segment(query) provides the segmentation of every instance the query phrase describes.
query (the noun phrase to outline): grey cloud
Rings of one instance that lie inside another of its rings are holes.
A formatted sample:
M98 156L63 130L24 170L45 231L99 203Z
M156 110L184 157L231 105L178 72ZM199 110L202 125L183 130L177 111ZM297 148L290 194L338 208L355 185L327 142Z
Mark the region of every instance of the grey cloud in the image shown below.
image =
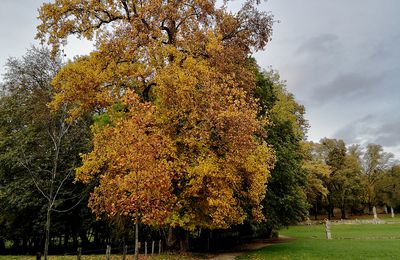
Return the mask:
M314 53L318 54L322 53L325 54L332 52L332 50L336 49L338 45L338 41L339 37L337 35L331 34L322 34L315 37L310 38L302 43L297 49L295 53L299 55L300 54L309 54Z
M379 44L374 47L373 48L370 55L369 56L369 60L372 62L377 62L389 58L391 53L390 52L383 44Z
M346 125L340 129L336 131L336 132L333 137L338 138L345 140L344 141L349 144L356 143L361 143L362 141L361 133L367 134L370 132L371 122L375 120L373 116L372 115L368 115L360 119L354 121Z
M400 146L400 117L396 114L395 118L391 115L389 113L387 117L383 116L374 115L376 116L369 115L360 119L353 121L337 131L334 135L335 138L339 138L343 139L347 143L358 143L362 144L371 143L376 143L381 145L384 147L396 147Z
M396 34L398 35L392 35L388 36L384 39L372 46L370 50L369 60L375 64L377 63L375 62L382 62L392 61L396 63L397 64L398 59L400 56L400 52L398 47L400 43L400 34Z
M319 104L339 99L354 98L371 94L371 90L379 87L384 79L384 74L378 75L361 75L357 73L350 73L346 74L341 74L326 84L320 85L315 87L311 97L313 103Z
M398 118L398 119L381 125L377 131L376 130L376 135L375 142L384 146L390 147L394 147L400 145L400 118Z

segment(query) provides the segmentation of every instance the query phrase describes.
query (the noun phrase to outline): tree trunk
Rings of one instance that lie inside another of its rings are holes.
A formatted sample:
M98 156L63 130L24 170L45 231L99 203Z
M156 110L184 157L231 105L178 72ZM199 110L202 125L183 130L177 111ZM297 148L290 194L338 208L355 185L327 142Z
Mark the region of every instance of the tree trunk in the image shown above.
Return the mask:
M0 238L0 253L4 253L5 249L5 245L4 240Z
M316 201L314 208L314 216L315 220L317 220L318 214L318 202Z
M135 225L135 248L134 259L137 260L138 260L139 249L138 245L139 241L138 231L139 233L138 220L136 220Z
M99 233L100 233L97 229L97 227L95 227L94 232L94 238L93 242L94 240L94 245L96 246L100 244L100 237Z
M69 230L67 226L65 226L65 227L64 242L63 240L64 244L64 252L65 254L68 250L69 234Z
M212 232L211 230L207 230L207 236L206 247L206 251L209 252L210 252L210 241L212 237Z
M72 230L73 247L75 250L78 246L78 237L77 230L75 229Z
M341 210L341 217L342 219L346 219L345 205L342 205Z
M88 248L89 247L89 243L90 243L87 237L86 231L85 230L81 230L79 233L79 237L81 238L82 244L81 246L84 248Z
M49 202L49 205L47 210L46 219L45 234L45 238L44 255L44 260L47 260L49 244L50 236L51 212L51 207L50 203L52 202Z
M166 244L168 249L176 249L177 238L176 237L176 229L171 227L169 227L168 232L167 238L166 240Z
M23 253L27 253L27 240L28 242L27 238L23 238L22 241L22 251Z
M270 239L271 237L272 239L272 234L273 228L272 227L268 227L266 231L266 238Z
M328 213L328 218L330 221L333 216L334 218L333 212L333 208L331 195L329 193L328 195L328 207L327 205Z
M178 236L180 251L183 252L187 252L189 249L189 235L188 231L187 231L182 228L178 228Z
M176 228L169 227L168 233L167 244L168 249L177 250L184 252L188 251L189 247L189 234L187 231L180 227L176 227Z

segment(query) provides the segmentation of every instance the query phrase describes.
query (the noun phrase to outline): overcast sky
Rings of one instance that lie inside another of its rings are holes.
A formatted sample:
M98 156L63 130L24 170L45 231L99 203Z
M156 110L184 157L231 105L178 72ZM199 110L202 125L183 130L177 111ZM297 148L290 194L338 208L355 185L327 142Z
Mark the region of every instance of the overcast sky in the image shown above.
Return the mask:
M309 139L315 141L325 137L344 139L347 144L354 143L364 144L372 142L381 144L386 151L393 152L400 159L400 26L400 0L395 0L270 0L260 5L260 9L271 12L279 22L275 24L272 42L268 45L266 50L255 55L260 65L265 68L271 67L279 71L281 78L287 81L288 88L306 108L306 116L310 123ZM36 24L37 9L44 0L1 0L0 17L0 73L4 72L3 66L9 56L20 57L34 41ZM90 48L90 43L71 40L66 50L68 57L87 53ZM233 4L238 5L239 0Z

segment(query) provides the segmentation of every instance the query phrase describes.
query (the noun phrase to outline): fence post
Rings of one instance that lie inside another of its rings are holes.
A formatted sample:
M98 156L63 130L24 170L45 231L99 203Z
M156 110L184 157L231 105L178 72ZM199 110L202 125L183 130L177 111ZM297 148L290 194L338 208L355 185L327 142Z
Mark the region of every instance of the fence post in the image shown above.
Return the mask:
M161 245L162 247L161 240L159 240L159 252L158 252L160 256L162 250Z
M127 249L127 245L125 245L123 249L123 258L121 259L126 260Z
M147 241L145 241L145 259L147 259Z
M77 252L77 260L81 260L82 248L80 247L78 247Z
M111 250L111 246L109 245L107 245L106 254L106 260L110 260Z
M153 258L154 252L155 242L153 239L152 244L151 251L151 255Z
M39 252L37 252L36 256L36 260L41 260L41 253Z

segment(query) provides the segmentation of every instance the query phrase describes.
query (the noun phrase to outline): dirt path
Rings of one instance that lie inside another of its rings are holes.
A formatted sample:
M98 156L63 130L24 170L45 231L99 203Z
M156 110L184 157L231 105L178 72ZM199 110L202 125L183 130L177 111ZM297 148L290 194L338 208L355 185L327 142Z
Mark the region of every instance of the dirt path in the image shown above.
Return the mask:
M294 238L287 237L283 236L278 237L280 238L274 239L270 239L256 240L250 243L247 243L234 248L231 251L222 253L214 254L210 254L208 258L206 259L215 260L233 260L238 256L248 251L251 251L259 249L278 243L283 243L288 242L294 240Z

